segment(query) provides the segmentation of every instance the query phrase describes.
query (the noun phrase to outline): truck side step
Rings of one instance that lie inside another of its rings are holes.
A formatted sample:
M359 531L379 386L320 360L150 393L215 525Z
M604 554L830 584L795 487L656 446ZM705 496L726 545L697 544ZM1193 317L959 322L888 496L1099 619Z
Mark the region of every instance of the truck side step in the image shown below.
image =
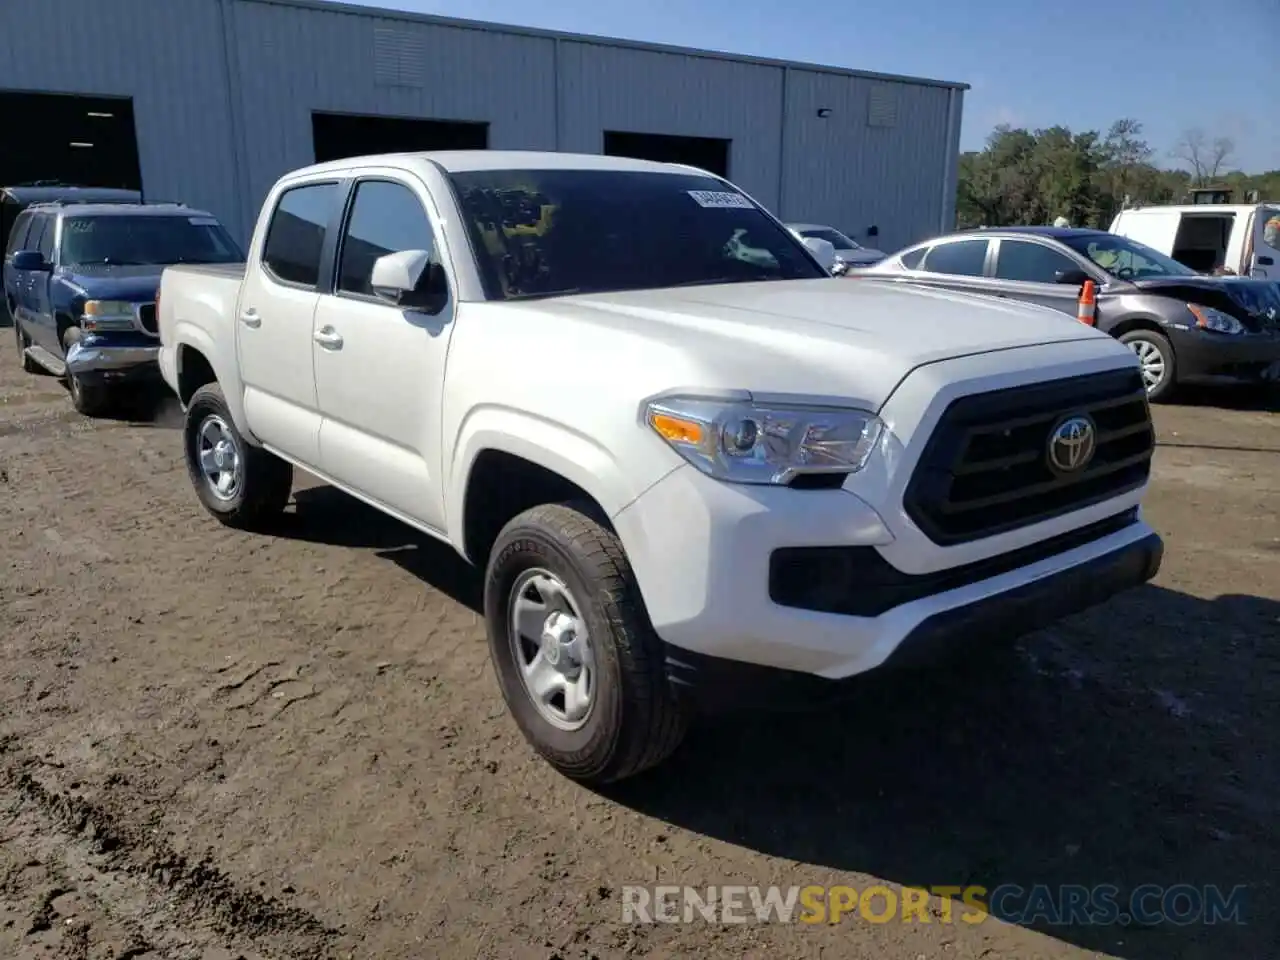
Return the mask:
M24 351L25 355L56 377L66 376L66 364L41 346L28 346Z

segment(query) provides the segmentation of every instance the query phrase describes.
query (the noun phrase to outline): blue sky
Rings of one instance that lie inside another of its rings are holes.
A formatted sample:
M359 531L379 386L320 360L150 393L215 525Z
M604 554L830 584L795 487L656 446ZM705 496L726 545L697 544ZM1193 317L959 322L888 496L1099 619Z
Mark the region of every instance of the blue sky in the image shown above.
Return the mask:
M355 0L366 5L695 47L970 83L964 106L963 147L978 148L994 124L1005 122L1033 127L1063 124L1075 129L1106 128L1113 119L1129 115L1141 120L1159 163L1177 165L1169 154L1184 129L1200 126L1209 136L1228 135L1236 141L1235 167L1254 172L1280 167L1280 0L1222 0L1208 5L1191 0L1128 0L1102 5L1026 0L844 0L833 3L789 3L767 0L555 0L543 4L517 0Z

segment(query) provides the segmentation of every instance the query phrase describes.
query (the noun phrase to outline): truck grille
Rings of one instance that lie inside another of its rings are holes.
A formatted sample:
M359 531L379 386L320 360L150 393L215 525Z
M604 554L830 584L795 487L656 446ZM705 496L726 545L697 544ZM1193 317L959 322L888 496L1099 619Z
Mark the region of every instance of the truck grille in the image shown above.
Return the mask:
M1148 479L1155 440L1145 392L1138 370L1123 370L1059 380L962 397L949 404L928 442L903 498L907 514L933 542L943 545L974 541L1080 509L1138 488ZM1049 456L1050 436L1066 417L1085 415L1094 422L1096 443L1091 461L1072 473L1053 469Z
M156 307L154 303L138 304L135 309L137 318L139 325L144 332L153 336L158 336L158 329Z

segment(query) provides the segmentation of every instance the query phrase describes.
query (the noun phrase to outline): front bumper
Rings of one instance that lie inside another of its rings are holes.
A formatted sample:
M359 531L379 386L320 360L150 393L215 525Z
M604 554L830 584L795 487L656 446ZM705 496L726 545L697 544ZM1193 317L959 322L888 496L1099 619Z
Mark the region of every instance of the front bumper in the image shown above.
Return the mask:
M67 351L66 362L68 372L83 380L115 381L129 379L153 379L159 377L159 342L152 340L144 341L139 338L111 338L102 336L86 335Z
M1229 335L1197 330L1170 329L1171 339L1175 353L1179 380L1254 382L1280 379L1280 334L1251 334Z
M771 598L771 558L776 551L797 547L872 548L887 560L895 556L894 539L881 517L861 498L845 490L797 490L722 484L689 467L679 467L616 516L614 523L630 558L655 631L669 646L669 673L677 683L698 686L691 678L716 661L730 661L832 681L938 652L960 653L992 632L1012 637L1082 609L1155 576L1163 552L1158 535L1140 519L1135 505L1140 492L1039 526L1044 549L1013 555L1014 547L978 562L907 575L898 567L896 582L851 579L854 591L896 593L890 600L852 604L868 616L815 608L817 604L785 606ZM918 589L924 577L934 578L925 590ZM1078 528L1095 525L1087 537ZM1017 534L1024 541L1030 527Z

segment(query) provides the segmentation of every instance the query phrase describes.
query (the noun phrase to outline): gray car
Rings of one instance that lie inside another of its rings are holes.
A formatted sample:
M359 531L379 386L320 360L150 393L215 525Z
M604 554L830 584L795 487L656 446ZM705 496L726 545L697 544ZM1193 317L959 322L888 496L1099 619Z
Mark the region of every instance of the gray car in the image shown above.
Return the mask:
M1035 303L1061 311L1066 319L1076 320L1084 281L1093 280L1097 288L1093 324L1129 345L1140 358L1149 400L1166 400L1178 384L1189 382L1280 381L1280 285L1270 281L1200 275L1167 256L1127 238L1098 230L1046 227L1018 227L958 232L908 247L858 274L861 279L942 287Z
M811 238L825 240L833 245L836 255L846 266L860 269L882 261L886 255L883 251L862 246L832 227L816 224L795 223L786 225L803 239Z

